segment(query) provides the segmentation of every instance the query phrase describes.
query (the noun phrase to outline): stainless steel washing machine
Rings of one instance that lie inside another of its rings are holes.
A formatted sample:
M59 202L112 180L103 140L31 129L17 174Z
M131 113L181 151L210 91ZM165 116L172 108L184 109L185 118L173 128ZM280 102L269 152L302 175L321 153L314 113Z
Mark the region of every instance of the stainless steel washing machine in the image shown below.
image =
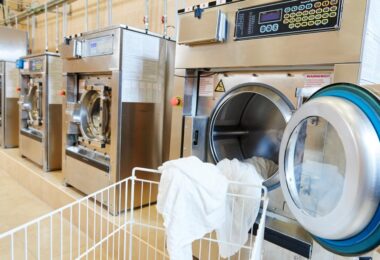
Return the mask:
M62 98L60 94L62 87L62 61L59 55L54 53L43 53L22 57L19 62L21 79L20 80L20 120L19 143L20 151L21 155L41 166L44 171L49 171L61 169L62 119Z
M376 25L379 21L376 11L380 8L378 1L333 0L257 1L210 2L179 11L179 29L176 65L177 72L184 85L183 92L177 91L173 104L182 112L182 116L173 118L173 130L183 123L183 129L173 133L172 150L178 151L177 156L197 155L202 160L216 163L225 158L245 160L257 157L274 162L277 166L268 170L264 176L264 183L269 189L270 204L265 239L307 258L318 252L312 249L315 240L329 251L342 255L359 255L370 251L379 245L379 210L380 160L378 94L380 79L380 63L378 59L380 47ZM353 84L372 85L364 88Z
M63 169L66 183L87 194L94 192L131 175L132 168L137 166L144 167L157 168L169 155L170 133L163 130L170 128L170 108L165 105L172 88L172 79L171 75L174 71L174 60L175 42L151 33L147 33L124 26L115 26L95 31L84 33L77 37L67 38L65 43L61 47L61 52L64 59L64 83L66 91L66 96L64 104L63 147ZM108 205L111 213L118 213L118 195L115 204L104 196L104 205ZM157 193L154 189L150 193L146 190L143 200L135 203L140 205L145 203ZM147 175L146 178L153 178Z

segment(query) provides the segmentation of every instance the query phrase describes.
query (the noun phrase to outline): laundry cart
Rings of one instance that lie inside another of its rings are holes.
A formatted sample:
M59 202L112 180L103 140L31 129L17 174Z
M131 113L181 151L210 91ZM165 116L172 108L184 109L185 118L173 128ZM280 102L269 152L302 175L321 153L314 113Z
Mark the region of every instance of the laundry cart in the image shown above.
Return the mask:
M131 176L63 207L6 232L0 235L0 259L120 259L170 259L166 250L166 238L161 215L157 212L155 203L151 203L147 206L140 206L121 213L117 215L112 215L112 209L108 209L103 203L104 199L111 200L115 202L122 203L117 197L125 195L124 203L142 200L144 192L150 193L158 186L159 182L136 177L136 173L146 173L160 175L157 170L141 168L134 168ZM263 235L266 212L268 201L266 188L242 183L230 182L230 185L238 185L246 189L262 189L260 201L262 209L255 224L250 231L248 242L230 259L250 259L251 254L261 255L261 240L255 238ZM218 243L228 243L217 239L213 231L192 244L194 259L221 259L218 252ZM227 199L249 201L254 200L258 202L256 198L239 194L227 194ZM240 246L230 242L229 246ZM237 206L235 210L242 210ZM126 193L121 194L120 190Z

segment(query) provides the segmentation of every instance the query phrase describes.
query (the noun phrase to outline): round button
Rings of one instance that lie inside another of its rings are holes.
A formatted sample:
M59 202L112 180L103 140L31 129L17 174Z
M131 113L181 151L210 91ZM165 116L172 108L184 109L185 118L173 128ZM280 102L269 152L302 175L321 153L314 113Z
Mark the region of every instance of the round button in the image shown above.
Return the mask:
M290 15L289 14L285 14L284 17L286 19L290 17Z
M288 27L290 28L288 29L292 29L296 26L292 23L291 24L290 23Z
M272 29L274 32L278 31L279 27L279 25L278 24L274 24L272 25Z
M309 11L309 14L315 14L316 13L315 9L313 9Z
M323 26L324 25L328 24L329 20L327 19L323 19L322 22Z
M329 18L329 13L324 13L322 16L322 18L327 19L325 18Z
M266 27L267 26L263 25L260 27L260 33L265 33L266 31Z
M308 24L308 26L312 26L316 23L313 21L309 21Z
M298 17L294 20L297 22L301 22L302 20L302 18L300 17Z
M331 3L328 1L323 1L322 4L323 7L325 7L329 5Z
M295 18L291 18L290 21L292 23L294 23L295 22Z
M298 17L302 16L303 13L299 11L299 12L296 13L297 18Z
M330 11L330 8L329 7L325 7L324 9L323 7L323 12L325 13Z
M319 14L323 12L324 11L320 8L316 10L316 13Z
M284 11L285 13L289 13L291 10L291 8L289 7L285 8Z
M301 26L301 24L300 23L296 23L295 26L295 28L300 28Z
M317 8L321 7L321 2L317 2L314 4L315 8Z
M290 9L294 12L296 12L298 10L298 6L294 6Z
M315 16L314 15L310 15L309 18L309 20L314 20L315 18Z
M295 17L297 15L295 13L291 13L290 16L291 17Z
M272 25L270 24L266 26L266 32L271 32L273 29Z
M289 20L288 19L284 19L283 22L283 24L288 24L289 22Z
M307 11L306 9L304 12L303 10L303 15L308 15L309 13L308 9Z
M321 19L322 17L322 15L321 14L317 14L316 16L315 14L315 19Z
M335 12L331 12L330 14L330 18L331 16L332 18L337 16L337 13Z
M338 4L338 0L331 0L330 3L332 5L337 5Z
M334 12L337 11L337 6L332 6L331 8L330 6L330 11Z
M309 3L307 4L306 5L306 9L311 9L313 6L313 4Z
M301 26L303 27L307 27L308 23L306 22L302 22Z
M308 16L304 16L303 18L302 16L302 21L307 21L308 20Z
M298 5L298 10L303 11L301 10L305 10L306 6L305 8L305 5L300 5L299 7Z
M171 105L174 106L180 106L181 104L181 98L179 97L172 97L172 99L170 101Z
M323 22L320 20L316 20L315 23L316 26L318 26Z

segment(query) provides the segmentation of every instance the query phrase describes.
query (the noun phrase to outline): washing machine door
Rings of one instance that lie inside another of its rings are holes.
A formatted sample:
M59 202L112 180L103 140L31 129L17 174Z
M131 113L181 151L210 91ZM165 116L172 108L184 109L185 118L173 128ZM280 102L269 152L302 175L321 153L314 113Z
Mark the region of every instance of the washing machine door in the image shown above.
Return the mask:
M262 176L264 180L264 185L270 190L277 188L280 184L278 173L278 162L280 146L283 133L287 123L290 119L294 108L292 104L286 96L279 90L268 85L257 83L247 83L236 86L226 93L219 101L210 115L208 139L211 155L216 163L224 159L237 159L241 161L248 160L254 163L260 168L259 172Z
M23 105L23 109L27 111L28 118L27 123L30 126L41 126L42 124L42 84L38 82L39 83L29 83L28 87L28 91L24 99Z
M109 126L110 112L110 108L109 91L104 87L102 91L98 90L91 89L84 92L81 99L80 106L80 116L81 120L80 125L80 129L83 137L90 143L94 144L98 144L103 147L107 142L110 132Z
M325 248L335 253L343 255L358 255L371 250L378 246L380 242L380 142L380 101L378 95L364 88L350 84L334 84L319 90L293 115L285 129L280 149L279 167L281 186L286 200L292 213L301 225Z

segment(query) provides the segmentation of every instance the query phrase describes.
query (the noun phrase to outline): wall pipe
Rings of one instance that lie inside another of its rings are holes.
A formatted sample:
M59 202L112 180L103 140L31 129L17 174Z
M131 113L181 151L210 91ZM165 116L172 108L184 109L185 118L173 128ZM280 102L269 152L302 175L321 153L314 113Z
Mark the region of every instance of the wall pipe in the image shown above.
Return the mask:
M47 16L48 18L47 8L48 10L47 6L47 2L45 2L45 6L44 19L45 35L45 50L47 53L48 49L48 19Z
M59 17L58 12L58 4L55 9L56 13L55 11L55 25L56 35L55 39L56 49L57 54L59 51L58 46L59 48L59 32L58 21Z
M145 30L147 33L149 30L149 0L145 0L145 14L144 18Z

